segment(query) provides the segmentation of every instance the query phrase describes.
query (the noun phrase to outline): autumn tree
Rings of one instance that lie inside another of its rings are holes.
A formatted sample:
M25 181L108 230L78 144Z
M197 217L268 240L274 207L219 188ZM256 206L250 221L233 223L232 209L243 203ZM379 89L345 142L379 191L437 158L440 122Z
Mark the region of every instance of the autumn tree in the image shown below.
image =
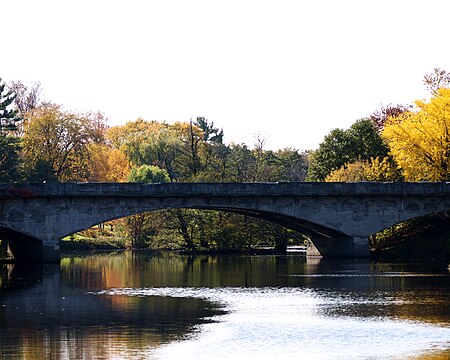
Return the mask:
M42 89L40 82L35 82L28 86L20 81L12 81L9 86L10 88L16 95L13 103L20 117L20 121L16 122L16 127L15 134L19 136L23 136L24 124L27 120L30 113L37 108L42 105L41 99L41 95Z
M435 68L433 72L425 74L423 80L424 84L429 91L434 95L438 95L438 90L442 88L450 88L450 73L445 70L439 68Z
M450 89L443 87L438 89L429 102L416 100L416 110L406 112L397 118L392 118L383 131L382 135L389 144L390 152L402 171L406 181L450 181Z
M71 113L63 111L59 105L49 104L36 109L25 124L25 132L23 138L23 156L29 169L33 169L39 164L46 164L47 168L52 170L57 179L61 181L80 181L88 179L89 145L103 141L103 136L98 117Z
M124 153L117 149L110 149L108 156L108 181L115 182L123 182L128 181L129 174L131 170L130 164Z
M86 174L86 180L93 182L104 182L113 181L112 179L114 175L112 170L110 166L110 158L112 154L112 150L108 145L98 142L87 144L87 147Z
M404 105L398 104L396 105L390 104L387 106L383 106L378 110L377 110L370 115L370 119L378 131L382 131L386 123L389 118L396 118L405 112L411 109L413 107L409 105Z
M378 158L367 160L358 160L352 163L348 163L333 171L325 178L325 181L330 182L347 182L370 181L400 181L403 179L401 174L397 167L397 165L389 156L382 159Z
M107 132L107 138L114 148L122 154L124 154L129 163L136 166L147 165L157 166L167 171L171 181L175 181L177 175L174 168L177 154L180 143L175 132L168 124L151 121L146 121L140 118L135 121L129 122L122 126L111 127Z
M122 126L117 126L109 128L107 132L107 138L111 143L114 148L118 149L125 154L132 164L140 166L146 164L152 164L150 159L146 158L148 154L146 147L153 142L149 139L154 133L158 133L161 129L166 127L168 125L154 121L146 121L139 117L137 120L128 122Z
M223 144L223 132L207 119L199 117L189 122L178 122L171 124L151 122L139 119L119 127L113 127L108 130L108 140L119 154L123 154L133 167L130 174L132 181L146 182L146 176L137 174L143 169L154 169L155 166L165 170L170 181L174 182L189 181L265 181L300 181L305 178L307 163L307 155L292 149L285 149L276 152L264 149L264 145L250 149L245 145ZM155 247L163 233L169 234L180 241L181 246L190 251L201 249L242 249L262 241L276 243L281 250L291 238L295 238L292 233L278 226L240 215L219 212L188 209L174 209L137 216L127 224L133 228L134 245L138 244L138 234L148 234L141 237L145 243ZM152 226L147 222L150 218Z

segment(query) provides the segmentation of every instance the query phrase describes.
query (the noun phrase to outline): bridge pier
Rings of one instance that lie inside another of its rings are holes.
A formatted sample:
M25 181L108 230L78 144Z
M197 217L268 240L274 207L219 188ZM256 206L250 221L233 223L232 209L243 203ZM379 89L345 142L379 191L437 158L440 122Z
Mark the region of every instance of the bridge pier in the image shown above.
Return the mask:
M353 249L354 257L370 257L369 241L368 237L353 237Z
M312 256L321 256L325 258L363 258L370 257L369 244L368 238L362 237L349 237L345 236L339 237L329 237L320 235L312 236L307 247L307 255Z

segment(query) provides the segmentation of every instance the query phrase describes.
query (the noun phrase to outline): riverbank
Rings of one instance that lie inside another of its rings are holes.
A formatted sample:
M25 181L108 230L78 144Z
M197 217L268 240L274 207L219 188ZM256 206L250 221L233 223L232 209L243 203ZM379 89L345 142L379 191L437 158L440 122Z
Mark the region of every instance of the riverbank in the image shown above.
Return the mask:
M97 238L78 237L73 239L66 239L60 242L60 247L61 251L94 250L122 250L127 249L122 239L113 237Z
M403 226L388 234L384 234L376 239L371 239L370 258L377 261L402 261L406 262L435 261L450 264L450 224L448 217L439 217L429 222L426 226L417 227L412 231L410 226ZM109 234L101 234L97 232L93 238L84 234L75 234L62 240L59 245L62 252L107 251L116 251L125 250L129 248L123 238ZM268 248L255 248L239 250L231 249L188 250L179 248L155 249L143 249L157 252L174 251L184 255L267 255L287 254L291 252L267 247ZM0 261L10 260L3 248L0 248ZM297 254L307 254L301 251Z

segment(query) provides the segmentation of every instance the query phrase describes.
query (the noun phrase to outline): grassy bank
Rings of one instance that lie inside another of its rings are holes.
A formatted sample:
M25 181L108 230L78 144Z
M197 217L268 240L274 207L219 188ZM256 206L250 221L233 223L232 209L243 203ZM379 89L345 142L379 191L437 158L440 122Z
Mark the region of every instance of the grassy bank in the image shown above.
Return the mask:
M123 239L119 238L112 237L98 238L91 238L80 236L75 236L77 237L63 239L60 243L60 249L63 251L88 250L110 250L125 249L125 245Z
M60 243L60 249L63 251L90 250L111 250L126 249L126 244L125 239L111 231L99 228L92 228L79 233L77 233L63 239Z

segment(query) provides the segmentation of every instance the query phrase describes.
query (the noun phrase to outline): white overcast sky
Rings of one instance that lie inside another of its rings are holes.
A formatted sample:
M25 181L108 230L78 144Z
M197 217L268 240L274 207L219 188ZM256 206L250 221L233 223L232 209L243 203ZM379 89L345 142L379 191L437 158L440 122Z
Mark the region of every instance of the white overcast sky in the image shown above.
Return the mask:
M42 82L45 99L64 105L67 109L79 111L101 111L107 115L110 125L121 124L139 117L149 120L168 121L188 121L191 117L204 116L224 130L226 142L245 143L252 147L257 133L267 138L266 148L276 149L289 147L301 150L314 149L332 128L347 128L355 121L390 103L408 103L427 96L422 81L423 75L437 66L450 71L450 0L444 0L354 0L273 0L204 1L192 0L128 0L124 1L78 0L1 0L0 77L5 81Z

